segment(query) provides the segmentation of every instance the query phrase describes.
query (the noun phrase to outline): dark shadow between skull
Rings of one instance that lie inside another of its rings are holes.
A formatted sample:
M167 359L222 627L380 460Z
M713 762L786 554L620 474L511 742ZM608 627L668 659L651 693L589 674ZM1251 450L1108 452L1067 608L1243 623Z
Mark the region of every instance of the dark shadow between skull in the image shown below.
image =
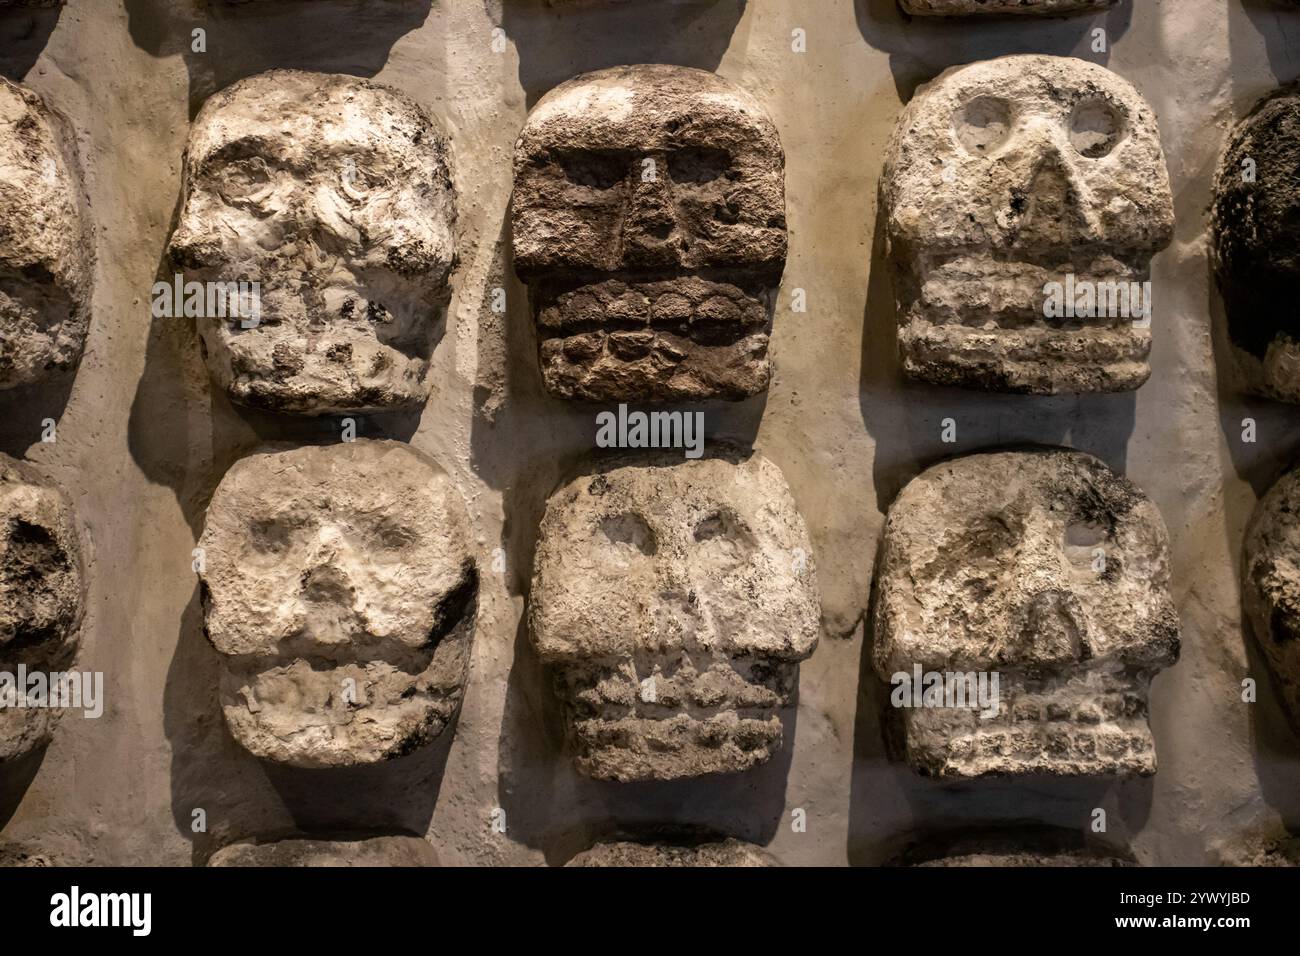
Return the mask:
M69 401L76 379L77 367L56 372L39 382L11 389L0 391L0 406L5 410L0 425L0 451L21 459L28 448L41 442L45 434L50 434L53 440L57 440L57 427Z
M1280 0L1239 0L1228 8L1229 46L1234 53L1233 60L1256 56L1256 49L1252 39L1257 35L1263 38L1268 62L1278 81L1290 81L1300 75L1300 7ZM1251 91L1244 91L1246 95L1253 95Z
M17 810L25 795L40 769L48 749L48 744L44 744L25 754L0 763L0 832L2 832Z
M1078 855L1115 861L1113 865L1137 865L1132 853L1125 845L1075 829L1045 826L1027 820L1010 822L1001 826L975 830L945 829L904 835L893 842L896 848L884 866L909 867L938 862L952 857L973 854L1025 854L1050 858L1062 854Z
M155 57L182 55L189 73L191 119L210 95L238 80L271 69L296 69L373 77L384 67L397 40L421 26L429 15L433 0L277 0L255 3L229 3L224 0L125 0L130 35L137 47ZM206 52L194 52L192 30L205 30Z
M519 60L518 77L530 109L545 92L571 77L610 66L645 63L665 63L715 70L732 41L732 35L744 12L746 0L642 0L614 5L604 3L582 4L563 9L547 7L542 0L496 0L488 6L513 44Z
M43 51L63 12L63 5L50 8L7 8L0 11L0 74L19 82L35 64Z
M903 103L909 100L917 87L951 66L1013 54L1036 54L1077 57L1105 65L1109 60L1109 47L1127 32L1132 16L1132 3L1125 2L1101 14L1046 17L1016 15L1003 17L915 17L903 13L896 0L854 0L858 28L868 45L888 53L896 87ZM1107 52L1093 52L1093 30L1099 26L1106 31Z

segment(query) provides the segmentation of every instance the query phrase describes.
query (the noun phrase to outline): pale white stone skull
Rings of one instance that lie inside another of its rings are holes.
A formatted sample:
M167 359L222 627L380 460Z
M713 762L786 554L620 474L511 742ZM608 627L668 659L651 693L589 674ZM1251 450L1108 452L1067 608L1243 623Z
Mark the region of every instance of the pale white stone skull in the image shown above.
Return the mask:
M899 118L887 152L880 190L898 311L900 359L906 376L929 383L1022 393L1103 392L1137 389L1150 375L1151 319L1129 304L1129 314L1048 317L1051 283L1129 284L1148 281L1151 257L1170 242L1173 226L1172 195L1154 114L1131 84L1102 66L1073 58L1019 55L953 68L920 89Z
M208 99L194 121L185 158L184 202L170 246L172 260L191 282L260 282L260 317L203 316L198 322L209 371L234 402L297 415L419 407L428 396L428 362L449 301L449 276L454 263L454 204L447 141L428 115L402 92L356 77L278 70L245 79Z
M559 397L598 401L740 399L766 390L770 376L768 345L775 292L784 267L787 245L784 196L784 154L774 125L754 96L714 73L677 66L641 65L612 68L574 78L550 91L533 109L516 145L512 220L515 270L529 285L539 331L541 368L546 390Z
M10 695L26 689L16 685L20 664L29 673L66 672L75 659L85 599L85 577L72 505L66 494L32 466L0 454L0 671L10 676L3 689ZM21 706L15 697L13 706L0 706L0 762L27 754L51 740L61 709L42 706Z
M37 383L52 372L75 368L83 352L89 323L93 257L89 215L82 189L75 141L65 119L48 108L37 94L0 77L0 389Z
M889 510L876 572L874 669L886 683L900 674L983 672L1000 675L997 713L983 718L975 708L943 707L899 708L888 723L902 728L907 761L921 773L942 777L976 777L992 774L1123 775L1155 773L1155 746L1147 723L1149 683L1156 672L1177 660L1178 620L1168 589L1170 574L1167 533L1158 511L1137 487L1089 455L1061 448L975 454L935 465L908 483Z
M236 462L214 493L200 541L207 635L224 660L219 698L234 738L258 757L298 767L325 767L372 763L406 754L441 734L458 710L466 677L476 609L477 577L463 502L447 474L423 455L400 442L361 440L284 450L271 447Z
M807 533L780 470L762 456L724 449L716 457L693 460L665 455L614 458L558 489L549 500L540 531L529 609L532 639L540 658L552 668L567 717L577 768L591 777L623 781L678 778L742 770L768 760L781 746L782 728L778 713L797 688L798 663L814 651L819 631L820 603Z

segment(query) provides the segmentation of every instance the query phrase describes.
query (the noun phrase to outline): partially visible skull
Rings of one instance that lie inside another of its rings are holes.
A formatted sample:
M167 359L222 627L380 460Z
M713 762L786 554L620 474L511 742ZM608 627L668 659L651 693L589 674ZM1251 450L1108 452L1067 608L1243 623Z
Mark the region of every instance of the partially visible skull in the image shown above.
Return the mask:
M1228 335L1248 390L1280 400L1300 404L1300 311L1289 305L1300 278L1300 185L1295 174L1300 164L1300 86L1291 85L1264 98L1233 131L1217 174L1212 220L1213 258L1218 286L1224 298Z
M600 843L578 854L564 865L568 867L701 868L727 868L776 867L780 865L760 847L738 840L729 838L712 842L682 845L662 843L616 842Z
M0 669L16 683L18 667L24 665L28 673L67 672L76 654L85 598L84 572L72 504L64 492L28 464L0 454ZM0 762L22 756L50 742L62 709L39 706L0 706ZM18 694L26 688L15 686L9 689Z
M446 139L423 109L402 92L357 77L278 70L245 79L210 98L195 119L186 153L184 203L169 249L173 261L189 281L210 283L260 282L260 317L204 315L199 326L209 371L235 402L281 412L307 415L420 407L427 397L429 359L448 306L455 215Z
M76 368L83 352L88 328L93 267L93 236L82 188L75 140L65 119L48 108L37 94L0 77L0 389L33 384L53 371Z
M935 465L911 481L889 509L876 582L874 665L878 675L889 683L899 673L998 673L997 715L981 716L978 709L947 706L901 709L907 763L928 776L969 778L994 774L1123 775L1155 773L1157 757L1147 720L1149 683L1156 672L1176 661L1179 645L1177 616L1168 590L1170 574L1167 533L1159 513L1138 488L1089 455L1059 448L977 454Z
M621 66L577 77L553 89L533 109L516 145L512 218L515 269L529 285L539 332L541 369L547 391L559 397L599 401L740 399L766 390L770 376L768 345L775 293L784 267L787 246L784 195L784 156L775 127L753 96L713 73L673 65Z
M1033 15L1054 16L1070 13L1096 12L1114 6L1120 0L900 0L902 9L909 14L924 16L964 16L985 14L998 15Z
M413 835L332 834L318 837L300 836L238 842L222 848L209 858L207 866L220 868L239 867L294 867L298 868L357 867L436 867L440 865L436 852L425 839Z
M541 659L553 668L558 693L565 703L577 769L591 777L622 781L671 779L743 770L768 760L782 745L782 727L778 713L797 689L798 663L813 652L819 635L820 605L808 536L780 470L760 455L724 449L717 457L692 460L660 455L608 459L596 472L567 482L551 496L541 525L529 611L532 640Z
M1244 549L1243 584L1243 605L1258 643L1281 691L1282 702L1294 729L1300 735L1300 468L1280 478L1260 501L1246 530Z
M1041 867L1124 868L1138 865L1127 850L1092 841L1080 831L1053 827L1027 826L1012 828L956 833L933 837L908 847L891 865L942 868L976 867L1033 868Z
M1130 83L1101 66L1073 58L1021 54L951 69L920 89L900 117L887 152L880 188L898 308L900 358L906 376L929 383L1020 393L1113 392L1138 388L1150 375L1151 332L1130 301L1128 313L1080 318L1048 318L1049 283L1099 283L1128 285L1148 281L1151 257L1171 241L1173 226L1172 196L1154 114Z
M448 475L423 455L400 442L360 440L335 445L263 450L234 464L214 494L200 541L206 632L223 659L220 697L228 726L236 740L258 757L301 768L371 764L408 753L441 735L459 707L466 678L476 610L477 578L463 502Z

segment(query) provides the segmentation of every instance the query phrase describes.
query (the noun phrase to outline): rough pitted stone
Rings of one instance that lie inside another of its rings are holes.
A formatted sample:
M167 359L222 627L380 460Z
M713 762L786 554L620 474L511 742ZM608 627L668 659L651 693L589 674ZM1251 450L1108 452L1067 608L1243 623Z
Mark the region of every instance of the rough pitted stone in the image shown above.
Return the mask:
M622 781L662 780L744 770L768 760L782 745L782 726L778 714L797 688L798 662L812 654L819 634L820 602L807 532L780 470L762 456L721 448L716 457L688 460L669 454L608 459L593 473L569 481L550 497L540 531L529 610L532 639L540 658L553 667L558 693L566 705L570 741L578 770L592 777Z
M966 16L986 14L997 15L1035 15L1050 16L1101 11L1116 5L1120 0L900 0L901 7L907 13L923 16Z
M726 839L721 841L689 845L651 844L632 842L617 842L601 843L576 855L565 865L572 867L634 867L638 868L659 867L775 867L780 865L759 847L736 839Z
M1243 604L1255 636L1281 692L1281 698L1293 727L1300 734L1300 470L1293 470L1279 479L1260 501L1247 528L1244 545Z
M711 72L675 66L645 65L613 68L573 78L547 94L532 111L516 145L512 219L515 271L528 283L540 339L540 362L546 389L558 397L599 401L739 399L765 391L770 377L768 346L775 293L784 267L787 246L784 195L784 154L774 125L753 96ZM655 179L645 178L652 159Z
M992 830L931 839L907 848L892 865L953 868L974 867L1133 867L1139 865L1124 851L1091 842L1080 832L1047 827L1029 827L1023 830Z
M209 371L234 402L281 412L308 415L420 407L428 396L428 362L449 301L448 279L454 263L454 203L447 141L430 117L404 93L356 77L278 70L240 81L209 99L194 121L185 157L184 205L169 247L173 263L190 281L261 283L261 318L256 328L241 328L239 319L205 317L198 322Z
M1151 332L1123 316L1079 319L1049 319L1043 310L1049 281L1146 282L1152 256L1171 241L1173 226L1172 195L1154 114L1130 83L1101 66L1073 58L1021 54L952 69L918 90L894 129L880 183L898 313L900 358L907 377L935 384L1034 394L1125 391L1139 387L1150 375Z
M1241 833L1219 840L1211 849L1211 860L1218 865L1237 867L1300 867L1300 838L1276 827L1260 831Z
M232 844L214 853L207 863L208 867L436 867L440 865L436 852L427 841L417 836L395 835L368 836L362 835L341 835L328 837L292 837L264 842L254 840Z
M1293 85L1274 92L1259 103L1232 133L1217 175L1212 220L1213 258L1218 286L1223 296L1233 356L1249 391L1284 401L1300 403L1300 313L1289 305L1300 280L1300 186L1295 173L1300 164L1300 87Z
M28 673L67 672L75 658L85 598L85 578L72 504L65 493L32 466L0 454L0 669L16 681L18 666L25 665ZM22 756L49 742L62 711L57 707L0 707L0 762Z
M906 485L888 513L877 579L874 662L883 681L920 665L923 672L998 672L1000 688L999 714L984 719L976 709L949 707L898 708L889 713L901 726L907 762L923 774L967 779L993 774L1126 775L1155 773L1157 756L1147 721L1148 686L1155 673L1176 661L1179 645L1177 616L1168 590L1170 574L1167 533L1158 511L1137 487L1089 455L1062 448L973 454L931 467Z
M75 140L65 119L47 107L37 94L0 77L0 390L35 383L56 371L75 368L83 353L90 315L93 268L93 234L82 188Z
M201 539L206 631L224 663L219 696L234 738L258 757L303 768L367 764L404 755L440 735L459 708L466 678L476 610L477 578L463 502L448 475L429 459L401 442L361 440L281 451L271 446L234 464L214 494Z

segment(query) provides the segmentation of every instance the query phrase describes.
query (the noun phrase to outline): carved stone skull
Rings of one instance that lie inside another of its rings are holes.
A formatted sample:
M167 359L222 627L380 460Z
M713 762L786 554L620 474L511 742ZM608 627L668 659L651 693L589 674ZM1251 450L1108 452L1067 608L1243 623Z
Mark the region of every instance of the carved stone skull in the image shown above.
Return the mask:
M467 674L477 598L477 577L463 502L447 474L423 455L398 441L359 441L282 450L272 446L239 461L227 473L213 496L200 542L206 633L224 661L219 698L234 738L258 757L301 768L370 764L407 754L441 735L459 707Z
M904 12L920 16L965 16L986 14L991 15L1031 15L1054 16L1077 13L1096 12L1114 6L1119 0L899 0Z
M1138 865L1126 848L1108 845L1077 830L1039 826L1020 827L957 832L929 837L907 847L890 865L933 868L990 867L1117 867L1124 868Z
M975 454L932 466L907 485L889 510L876 579L874 661L878 676L890 683L899 674L997 673L1000 684L995 714L954 706L903 706L889 714L893 728L900 725L907 762L919 772L939 777L970 778L993 774L1146 775L1156 772L1155 747L1147 722L1149 683L1156 672L1176 661L1179 645L1177 616L1168 590L1170 571L1166 528L1156 509L1137 487L1089 455L1061 448Z
M294 836L243 841L228 845L214 853L208 860L208 867L304 867L309 868L332 867L436 867L440 865L436 852L426 840L418 836L397 834L331 834L320 836Z
M770 376L768 345L775 292L784 267L787 246L784 198L784 157L775 127L753 96L713 73L676 66L643 65L612 68L574 78L549 92L532 111L516 145L512 216L515 270L529 285L540 338L540 362L546 390L559 397L597 401L675 401L743 398L766 390Z
M782 726L778 713L797 689L798 663L814 651L819 631L820 603L807 533L779 469L761 456L723 448L715 457L689 461L662 454L608 459L596 472L568 482L551 495L540 530L529 609L532 640L541 659L551 666L566 713L577 769L590 777L623 781L662 780L744 770L768 760L782 745Z
M715 867L729 868L776 867L780 865L760 847L738 840L729 838L712 842L684 845L624 841L600 843L578 854L567 863L566 867L704 868Z
M1294 729L1300 735L1300 470L1293 470L1279 479L1260 501L1247 528L1244 547L1243 604L1256 639L1280 689L1282 702Z
M1300 162L1300 88L1292 84L1261 100L1232 133L1218 172L1212 218L1213 254L1217 282L1224 300L1229 340L1247 390L1279 400L1300 404L1300 312L1288 306L1300 281L1300 189L1295 174Z
M1152 256L1171 241L1173 225L1172 195L1154 115L1133 86L1102 66L1071 58L1020 54L951 69L918 90L894 129L881 181L881 198L898 310L900 359L907 377L935 384L1034 394L1125 391L1137 388L1149 377L1150 321L1131 303L1144 292ZM1051 285L1077 291L1070 302L1085 306L1076 317L1050 317ZM1082 289L1096 293L1091 316Z
M18 668L23 665L27 674L66 672L75 659L85 599L85 577L72 505L66 494L32 466L0 454L0 671L10 676L0 687L0 693L14 697L14 706L0 706L0 762L22 756L50 742L62 709L43 706L24 706L15 696L28 688L18 685Z
M209 371L234 402L280 412L307 415L420 407L428 396L428 362L448 306L455 217L447 141L428 115L404 93L356 77L278 70L245 79L210 98L196 117L186 152L183 208L169 247L172 260L189 281L208 283L260 282L260 317L204 314L199 327Z
M49 109L37 94L0 77L0 390L36 383L52 372L75 368L83 353L89 321L93 265L92 246L93 234L82 188L75 140L64 118Z

